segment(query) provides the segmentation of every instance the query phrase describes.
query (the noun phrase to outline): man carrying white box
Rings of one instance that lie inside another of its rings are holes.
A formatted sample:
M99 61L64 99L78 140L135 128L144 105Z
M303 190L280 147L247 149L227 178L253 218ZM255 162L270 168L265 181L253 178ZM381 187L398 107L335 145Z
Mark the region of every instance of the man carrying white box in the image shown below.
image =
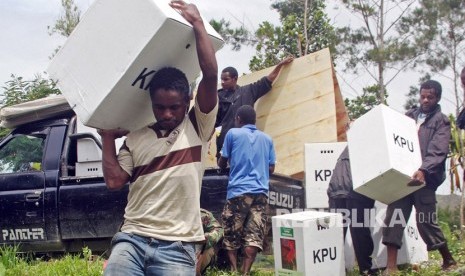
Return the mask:
M189 111L189 84L185 73L176 68L166 67L159 70L154 74L150 86L150 104L157 123L129 133L117 157L114 140L128 133L122 129L99 130L103 144L103 172L108 189L121 189L130 180L128 200L124 216L124 222L120 232L116 233L112 241L112 250L104 275L195 275L195 244L205 241L201 223L200 202L200 189L203 172L202 162L204 150L213 131L217 112L217 94L216 90L218 70L214 49L196 6L182 1L171 1L170 6L178 11L192 25L195 36L197 53L202 75L194 107ZM120 113L125 110L115 110Z
M383 242L387 247L387 263L386 272L391 273L397 271L397 251L401 248L403 232L412 210L413 205L417 212L416 219L420 235L426 244L428 250L439 250L443 258L443 271L457 265L447 246L447 242L437 222L435 190L445 179L445 162L449 150L450 130L450 123L447 117L442 113L439 103L442 90L441 86L437 81L429 80L420 86L420 107L409 110L406 115L414 119L417 125L422 161L422 165L413 175L409 185L419 185L426 183L424 187L388 205L383 232Z

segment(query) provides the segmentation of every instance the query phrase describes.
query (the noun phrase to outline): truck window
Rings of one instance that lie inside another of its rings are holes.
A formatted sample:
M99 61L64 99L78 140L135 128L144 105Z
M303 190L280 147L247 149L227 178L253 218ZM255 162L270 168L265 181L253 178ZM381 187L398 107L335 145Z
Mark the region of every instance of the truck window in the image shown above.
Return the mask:
M44 147L45 135L39 135L35 136L29 135L23 135L21 134L14 137L5 145L0 150L0 173L11 173L27 171L40 171Z

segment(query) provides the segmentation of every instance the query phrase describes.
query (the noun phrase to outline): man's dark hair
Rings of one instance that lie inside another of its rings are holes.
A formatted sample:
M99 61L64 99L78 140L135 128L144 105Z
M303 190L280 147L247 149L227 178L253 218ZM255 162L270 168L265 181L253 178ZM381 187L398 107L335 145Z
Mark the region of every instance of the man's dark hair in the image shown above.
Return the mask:
M189 93L190 87L186 75L180 70L176 68L170 67L165 67L158 70L154 75L151 81L149 89L151 97L157 89L167 89L165 90L171 89L176 91L180 93L184 97L186 101L189 101Z
M420 91L423 89L432 89L434 90L436 95L439 98L437 99L441 99L442 92L442 88L441 84L437 81L433 80L428 80L421 85L420 90Z
M256 120L256 113L253 107L248 105L244 105L244 106L239 107L237 112L236 115L237 116L238 116L243 124L255 124Z
M222 70L222 73L229 73L230 77L235 78L239 77L238 76L238 73L236 69L233 67L227 67Z

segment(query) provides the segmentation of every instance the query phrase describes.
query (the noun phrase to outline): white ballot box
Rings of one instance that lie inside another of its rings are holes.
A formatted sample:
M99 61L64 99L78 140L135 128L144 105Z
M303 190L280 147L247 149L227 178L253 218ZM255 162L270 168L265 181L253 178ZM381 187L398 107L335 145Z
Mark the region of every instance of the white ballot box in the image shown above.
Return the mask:
M342 221L340 214L311 211L302 212L289 214L272 217L273 245L275 260L275 275L344 275L344 249L343 244Z
M398 251L397 260L397 264L417 264L428 261L428 256L427 247L419 234L415 219L416 211L414 207L405 228L402 241L403 245ZM370 229L372 234L374 245L374 249L372 255L372 269L386 267L387 261L387 250L386 246L382 244L382 228L385 216L387 205L379 202L375 202L375 207L370 214L374 215L370 219L371 226ZM348 229L345 244L345 267L349 270L355 269L356 262L351 235ZM398 223L402 220L396 218ZM423 217L420 217L420 219L427 219Z
M420 168L422 162L419 144L416 124L414 120L384 105L379 105L353 122L348 134L348 143L353 185L355 191L386 204L393 202L417 190L424 186L407 186L414 172Z
M346 146L347 142L336 142L332 143L311 143L305 144L305 180L306 202L306 208L329 208L328 201L327 191L330 179L337 161L340 155Z
M148 87L152 77L157 70L166 66L176 67L185 73L189 82L193 83L200 74L193 28L179 13L168 5L169 0L96 0L84 15L81 21L61 49L52 60L47 70L52 79L56 80L59 88L71 106L85 125L98 128L107 129L119 127L130 130L135 130L155 121L150 102ZM215 49L220 49L224 41L205 20L203 20Z
M397 264L418 264L422 262L428 261L428 256L427 247L420 235L416 223L416 211L414 207L405 228L402 242L403 244L401 248L398 252L397 260ZM373 268L379 268L386 267L387 259L387 248L382 243L382 229L378 223L372 230L372 234L374 241L374 251L373 256L377 256L373 260ZM384 219L387 207L388 206L378 202L376 202L375 206L378 216ZM425 217L419 219L427 219Z

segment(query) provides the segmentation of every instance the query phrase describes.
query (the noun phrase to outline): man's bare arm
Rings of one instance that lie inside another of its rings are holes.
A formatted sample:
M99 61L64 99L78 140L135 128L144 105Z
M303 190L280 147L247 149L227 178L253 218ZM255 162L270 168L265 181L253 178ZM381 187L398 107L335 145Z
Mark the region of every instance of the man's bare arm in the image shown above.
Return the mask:
M227 163L228 159L224 157L221 156L218 160L218 165L221 169L225 169L227 167Z
M205 28L204 23L197 8L194 4L188 4L183 1L173 0L175 1L171 1L170 6L178 10L181 14L193 27L196 40L196 46L199 63L202 73L202 78L199 84L197 95L197 99L200 110L204 113L208 113L213 110L216 105L218 100L217 96L218 68L214 49L208 34Z
M102 166L105 182L108 189L112 190L116 190L120 189L129 181L130 177L127 172L122 169L118 162L117 157L115 145L115 139L119 138L127 134L129 131L118 129L113 130L97 130L102 139Z
M275 82L274 81L277 77L283 66L290 63L294 60L294 58L293 56L289 56L276 65L276 67L271 71L267 77L271 82Z
M272 174L273 173L275 169L275 165L269 165L269 174Z

